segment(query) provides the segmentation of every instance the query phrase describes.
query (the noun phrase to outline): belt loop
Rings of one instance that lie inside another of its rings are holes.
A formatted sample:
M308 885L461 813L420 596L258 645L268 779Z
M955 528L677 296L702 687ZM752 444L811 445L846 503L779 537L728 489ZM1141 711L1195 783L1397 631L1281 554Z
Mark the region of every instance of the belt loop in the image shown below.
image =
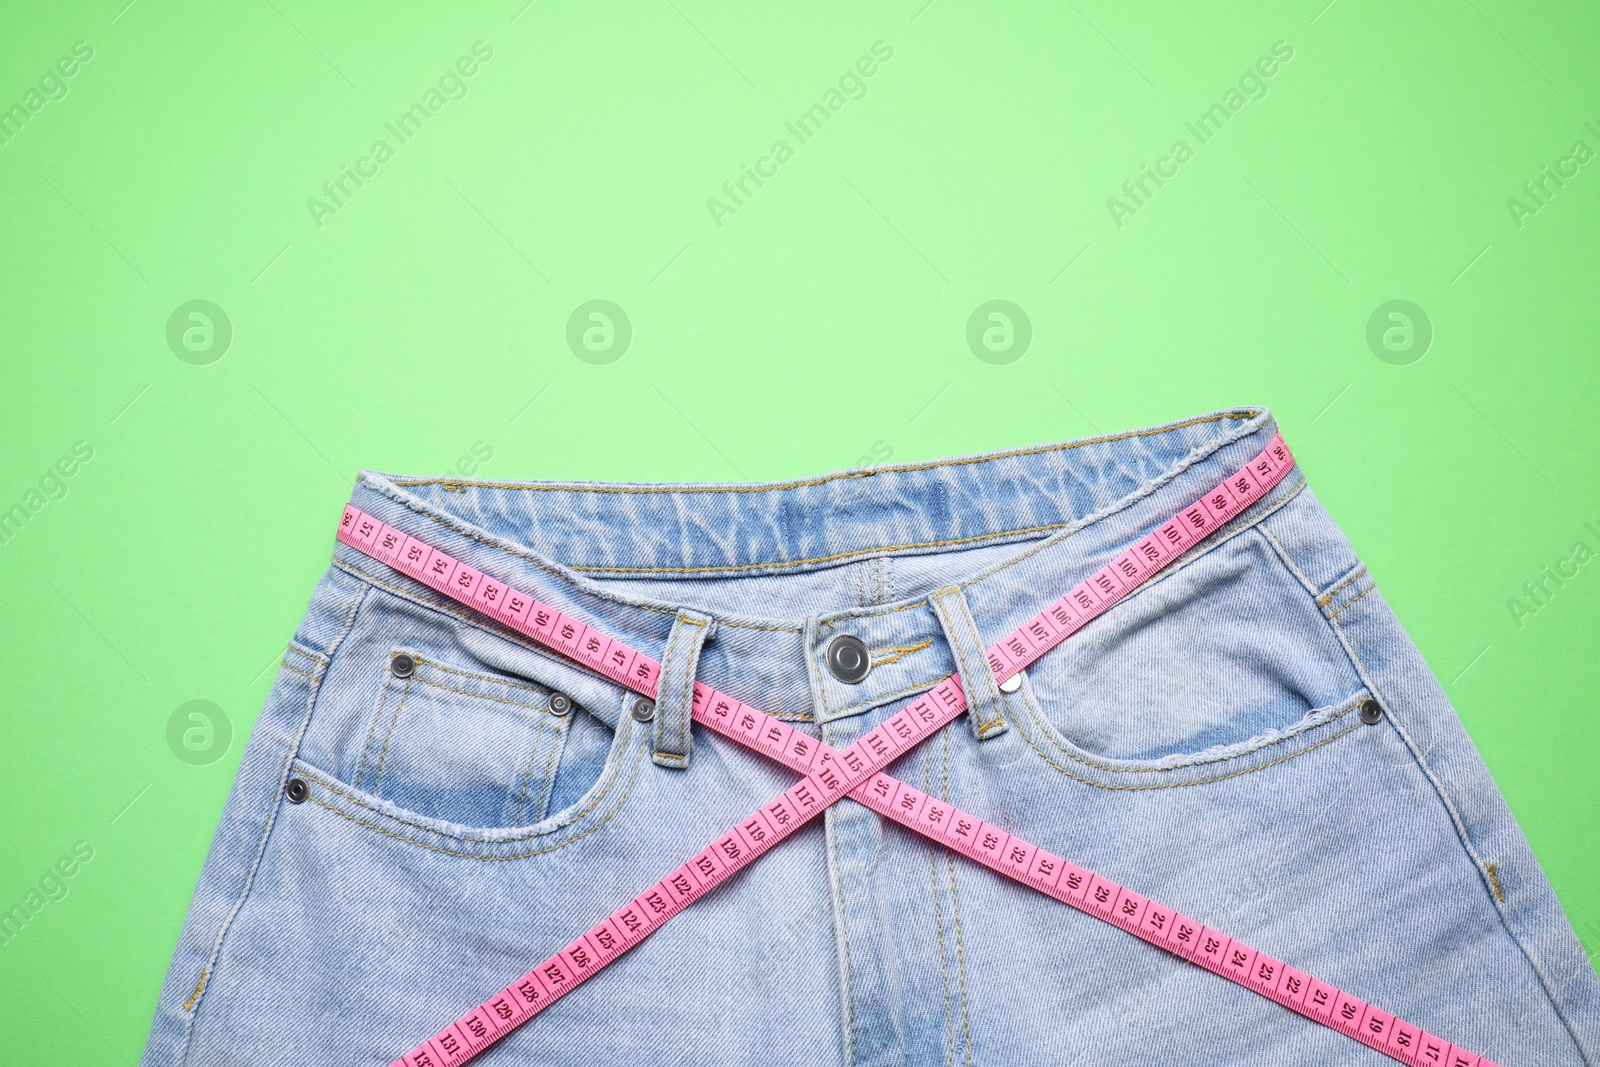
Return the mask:
M1008 725L1001 712L1003 698L987 661L985 647L959 587L951 586L935 592L930 599L955 657L959 676L968 704L969 721L974 734L980 741L995 736L1007 729Z
M676 769L688 768L692 748L691 725L693 690L701 647L714 630L714 623L709 616L681 608L668 638L658 682L656 708L652 729L652 760L656 765Z

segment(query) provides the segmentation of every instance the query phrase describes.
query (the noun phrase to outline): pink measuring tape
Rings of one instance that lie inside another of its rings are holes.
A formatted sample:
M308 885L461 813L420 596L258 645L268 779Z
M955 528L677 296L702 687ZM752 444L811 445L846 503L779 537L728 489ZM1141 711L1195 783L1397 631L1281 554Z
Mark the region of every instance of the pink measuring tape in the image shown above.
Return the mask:
M880 772L966 710L966 700L957 676L951 675L842 752L700 682L693 685L693 720L804 775L799 782L753 812L641 895L398 1060L390 1067L455 1067L464 1064L639 943L662 925L844 796L980 864L1236 983L1412 1067L1497 1067L1492 1063L1199 922L989 824ZM1279 435L1246 466L987 651L995 680L1011 678L1266 494L1291 469L1293 458ZM348 505L337 536L347 545L647 697L656 698L660 663Z

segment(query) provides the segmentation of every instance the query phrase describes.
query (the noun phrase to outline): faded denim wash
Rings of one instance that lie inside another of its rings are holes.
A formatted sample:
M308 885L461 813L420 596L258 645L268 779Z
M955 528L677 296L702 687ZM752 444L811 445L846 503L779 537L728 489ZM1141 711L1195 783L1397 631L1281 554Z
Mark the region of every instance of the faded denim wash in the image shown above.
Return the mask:
M145 1067L384 1066L667 873L794 775L687 722L686 684L698 678L843 749L945 675L962 669L971 710L889 769L898 777L1508 1067L1600 1067L1600 984L1515 821L1440 687L1297 468L1259 503L1031 668L1018 692L1003 694L979 663L982 651L1234 471L1274 436L1268 412L1244 408L1085 441L758 486L500 483L362 473L351 500L359 508L664 661L657 718L635 722L623 690L341 544L317 588L248 745L180 938L143 1060ZM481 1057L486 1067L559 1064L967 1065L972 1064L1392 1064L1375 1051L943 850L847 800ZM836 681L823 664L826 642L844 632L863 640L875 665L860 685ZM1355 712L1370 697L1386 712L1370 726ZM285 799L291 777L310 784L306 803ZM417 665L407 678L390 668L400 652Z

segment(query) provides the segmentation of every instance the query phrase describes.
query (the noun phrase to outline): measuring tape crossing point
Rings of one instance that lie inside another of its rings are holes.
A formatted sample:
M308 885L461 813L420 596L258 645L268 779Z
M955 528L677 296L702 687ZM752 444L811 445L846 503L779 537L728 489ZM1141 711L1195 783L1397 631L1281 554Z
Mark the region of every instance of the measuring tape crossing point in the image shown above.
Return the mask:
M1222 934L884 775L879 771L966 710L958 678L950 676L842 752L702 683L695 683L693 717L708 727L807 776L735 826L646 892L391 1066L396 1067L459 1067L620 956L844 795L1002 874L1022 882L1406 1063L1423 1067L1488 1067L1492 1064ZM997 681L1011 678L1268 492L1292 467L1292 457L1279 436L1241 469L987 651L988 664ZM337 535L347 545L645 696L656 698L660 663L348 505Z
M958 684L950 677L842 751L813 749L808 758L791 752L789 765L813 767L799 782L754 811L665 878L522 977L397 1061L392 1067L454 1067L469 1060L634 947L694 901L715 888L891 762L912 749L956 717L967 706Z
M1010 879L1022 883L1342 1033L1407 1064L1429 1067L1496 1067L1491 1061L1481 1058L1191 918L979 819L941 800L878 771L848 795L875 812ZM799 770L801 760L787 755L793 734L819 749L824 759L833 749L758 711L736 730L726 717L712 713L714 691L697 683L695 719L710 729ZM707 690L702 711L700 688Z

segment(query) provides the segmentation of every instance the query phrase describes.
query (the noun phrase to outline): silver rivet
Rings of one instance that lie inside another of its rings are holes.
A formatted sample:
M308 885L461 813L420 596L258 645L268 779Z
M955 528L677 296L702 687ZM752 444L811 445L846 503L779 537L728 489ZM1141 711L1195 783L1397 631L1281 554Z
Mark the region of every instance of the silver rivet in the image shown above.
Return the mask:
M1022 672L1018 672L1007 679L999 683L998 687L1001 692L1008 694L1017 692L1021 687L1023 676Z
M642 723L652 721L656 708L655 702L645 697L639 697L633 703L631 711L632 717L637 721Z
M560 716L564 716L570 713L572 709L572 701L565 693L555 692L549 696L549 709L551 713Z
M415 661L411 655L404 653L398 653L391 657L390 670L394 676L402 679L411 677L414 673Z
M871 668L868 650L863 642L852 635L841 635L834 638L825 649L825 662L831 674L840 681L849 684L858 684L865 679Z

